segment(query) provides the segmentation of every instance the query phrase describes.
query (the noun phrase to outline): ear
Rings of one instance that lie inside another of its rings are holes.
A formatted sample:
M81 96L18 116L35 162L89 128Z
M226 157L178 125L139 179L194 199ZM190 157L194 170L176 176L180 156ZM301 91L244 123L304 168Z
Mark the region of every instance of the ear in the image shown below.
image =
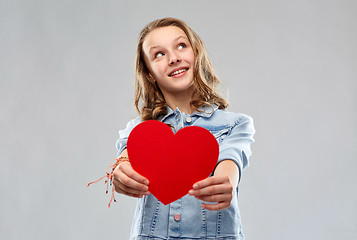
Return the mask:
M154 83L156 83L156 80L155 79L149 71L148 75L149 77L153 82Z

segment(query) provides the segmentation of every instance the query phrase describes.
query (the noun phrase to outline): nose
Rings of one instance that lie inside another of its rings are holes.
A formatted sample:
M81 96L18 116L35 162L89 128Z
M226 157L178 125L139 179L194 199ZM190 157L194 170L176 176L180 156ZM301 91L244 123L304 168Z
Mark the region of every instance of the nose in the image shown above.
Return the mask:
M177 63L180 63L181 62L181 58L176 54L172 54L170 60L169 61L169 65L173 65Z

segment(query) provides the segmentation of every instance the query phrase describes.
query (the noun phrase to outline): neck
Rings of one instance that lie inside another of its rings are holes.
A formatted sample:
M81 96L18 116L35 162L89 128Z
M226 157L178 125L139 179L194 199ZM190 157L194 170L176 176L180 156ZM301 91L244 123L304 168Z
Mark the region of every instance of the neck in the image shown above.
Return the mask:
M175 110L177 106L179 108L181 112L184 112L188 114L192 114L194 111L195 110L191 107L190 103L192 99L192 95L193 91L185 91L183 92L167 92L163 93L165 98L165 100L169 107L174 110Z

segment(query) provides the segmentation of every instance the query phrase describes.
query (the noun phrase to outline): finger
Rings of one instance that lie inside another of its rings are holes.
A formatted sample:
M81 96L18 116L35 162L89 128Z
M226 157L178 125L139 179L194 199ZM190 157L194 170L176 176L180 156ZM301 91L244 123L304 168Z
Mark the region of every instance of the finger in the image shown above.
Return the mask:
M217 195L210 195L206 196L208 195L202 196L195 196L197 199L208 202L222 202L229 201L229 203L232 199L232 194L219 194Z
M139 195L127 193L124 195L137 198L142 198L143 196L144 195Z
M149 180L135 171L132 167L130 163L131 162L124 162L120 164L119 164L115 170L114 171L114 177L117 178L118 173L121 172L125 173L128 177L136 181L145 185L147 185L149 184Z
M140 191L145 192L149 190L149 187L146 185L136 181L128 176L122 172L119 172L117 178L114 178L114 180L118 180L121 184L122 185L128 188L135 189Z
M189 191L190 196L191 195L198 196L212 195L229 193L231 194L233 190L233 188L231 184L229 183L222 183L224 184L216 185L212 185L196 190L193 189Z
M129 187L125 185L117 179L113 179L113 183L116 191L120 193L124 192L127 193L139 195L149 195L149 194L147 187L146 188L147 190L142 191L134 188Z
M198 189L206 187L211 185L215 185L224 183L225 181L229 181L229 178L225 176L220 177L216 176L213 176L197 182L193 185L193 189Z
M230 207L230 202L220 202L216 204L201 204L202 208L204 208L208 210L215 211L222 210L227 208Z
M130 193L120 190L121 191L117 193L119 193L127 196L138 198L141 198L145 195L139 194L134 194Z
M115 191L121 194L126 195L132 197L138 198L142 198L144 196L141 194L135 194L127 192L122 189L118 188L115 187Z
M143 191L126 186L119 181L120 180L114 179L113 180L113 184L115 188L116 191L120 193L124 192L127 193L135 194L140 195L149 195L149 191Z

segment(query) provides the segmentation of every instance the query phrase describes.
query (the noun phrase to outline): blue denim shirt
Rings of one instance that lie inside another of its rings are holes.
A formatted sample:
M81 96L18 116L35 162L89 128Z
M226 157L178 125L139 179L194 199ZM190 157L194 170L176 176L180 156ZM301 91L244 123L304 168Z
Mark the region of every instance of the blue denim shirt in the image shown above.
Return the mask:
M218 211L211 211L201 208L203 201L199 200L192 196L187 195L176 201L165 206L151 194L142 198L138 199L135 214L133 220L130 240L159 239L235 239L241 240L244 239L237 199L238 195L238 189L236 189L230 207L226 209ZM248 160L251 154L250 145L254 141L253 136L255 132L252 118L243 114L230 112L218 109L216 105L213 105L214 109L208 106L201 108L202 112L195 112L190 115L182 112L177 108L174 110L168 107L168 113L159 120L172 126L175 133L182 128L188 126L198 126L203 127L210 131L215 137L219 144L219 156L217 164L221 161L227 159L233 160L237 165L241 174L244 168L248 166ZM130 121L125 129L119 131L119 138L117 142L118 156L125 149L128 137L132 129L142 121L140 117Z

